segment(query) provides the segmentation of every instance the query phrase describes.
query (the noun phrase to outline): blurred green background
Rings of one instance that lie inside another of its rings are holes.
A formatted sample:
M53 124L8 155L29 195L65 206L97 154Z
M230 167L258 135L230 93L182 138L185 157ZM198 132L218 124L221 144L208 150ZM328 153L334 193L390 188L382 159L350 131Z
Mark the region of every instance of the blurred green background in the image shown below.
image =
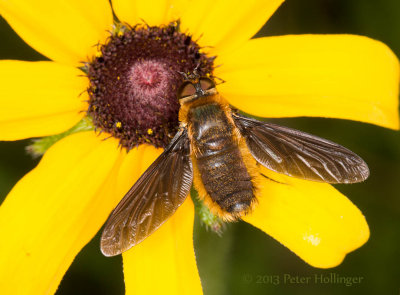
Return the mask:
M400 133L386 129L356 122L328 119L297 118L274 120L275 122L309 132L337 142L356 152L365 159L371 170L371 176L365 183L352 185L337 185L338 189L349 197L364 213L370 226L371 236L367 244L347 257L341 265L333 269L323 270L312 268L274 240L260 231L243 222L228 224L222 237L207 231L196 219L195 244L199 270L205 294L400 294L400 200L399 196L400 178ZM383 41L400 57L400 0L287 0L257 36L311 33L346 33L364 35ZM96 236L77 257L61 283L57 294L124 294L121 257L106 258L99 252L99 236ZM14 184L38 162L25 153L25 147L30 141L0 142L0 201L4 198ZM13 32L4 20L0 19L0 59L42 60L46 59L31 49ZM282 279L285 274L295 276L328 275L332 273L353 277L363 277L362 283L351 286L340 284L284 284ZM275 284L269 279L274 276L280 276L280 284ZM2 237L3 243L8 238Z

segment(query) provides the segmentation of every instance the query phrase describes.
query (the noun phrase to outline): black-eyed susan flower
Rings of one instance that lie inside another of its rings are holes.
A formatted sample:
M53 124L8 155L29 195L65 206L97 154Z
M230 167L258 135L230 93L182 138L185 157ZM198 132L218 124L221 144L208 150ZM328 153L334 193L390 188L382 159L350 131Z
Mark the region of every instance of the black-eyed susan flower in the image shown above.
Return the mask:
M14 0L0 2L0 13L27 43L53 61L29 62L4 60L0 62L0 140L13 140L57 134L73 128L68 134L48 149L37 167L17 183L0 208L0 294L54 294L62 277L77 254L102 226L112 209L140 175L160 153L177 128L177 111L176 90L182 81L179 72L188 72L198 65L201 74L217 76L227 82L218 86L220 93L234 106L248 113L263 117L319 116L356 120L395 129L399 129L398 112L399 62L384 44L364 37L345 35L301 35L250 39L284 0L252 1L167 1L111 0L115 15L122 24L114 22L111 8L107 0L71 0L49 1ZM363 215L349 200L328 184L315 183L288 177L263 169L263 173L278 182L268 181L261 188L258 206L244 220L272 236L312 266L324 268L337 266L349 252L361 246L369 238L369 230ZM202 289L197 271L192 239L194 211L192 201L189 197L172 217L158 230L143 242L123 254L126 292L140 294L202 294ZM102 135L98 136L87 122L77 124L88 115ZM156 276L157 284L151 282Z

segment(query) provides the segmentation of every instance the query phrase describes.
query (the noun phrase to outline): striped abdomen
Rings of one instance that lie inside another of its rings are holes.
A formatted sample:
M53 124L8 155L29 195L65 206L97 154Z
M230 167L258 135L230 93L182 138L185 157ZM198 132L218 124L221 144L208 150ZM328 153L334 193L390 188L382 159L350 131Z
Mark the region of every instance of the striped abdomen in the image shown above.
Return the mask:
M206 104L190 108L188 112L188 119L191 137L192 148L196 164L202 183L206 192L210 197L213 202L217 204L225 212L230 213L234 216L246 211L250 206L254 198L252 179L246 167L237 142L234 138L234 126L228 118L223 109L218 103L211 102Z

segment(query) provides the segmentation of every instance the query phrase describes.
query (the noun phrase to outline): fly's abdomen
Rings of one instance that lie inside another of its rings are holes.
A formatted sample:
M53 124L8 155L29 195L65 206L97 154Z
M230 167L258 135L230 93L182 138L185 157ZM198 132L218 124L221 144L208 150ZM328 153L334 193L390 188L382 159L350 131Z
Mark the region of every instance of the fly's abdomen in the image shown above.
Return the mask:
M252 180L244 162L239 148L234 138L233 134L235 126L229 121L225 113L217 103L211 103L205 105L194 107L189 112L189 118L192 141L192 148L195 152L195 158L202 183L207 193L210 197L223 211L234 214L245 212L251 204L254 198Z

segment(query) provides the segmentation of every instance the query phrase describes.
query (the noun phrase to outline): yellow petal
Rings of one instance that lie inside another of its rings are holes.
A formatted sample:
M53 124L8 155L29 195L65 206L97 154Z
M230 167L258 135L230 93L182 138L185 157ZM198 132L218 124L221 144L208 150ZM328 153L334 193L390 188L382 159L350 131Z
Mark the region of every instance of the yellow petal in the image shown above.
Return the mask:
M132 149L131 149L123 163L120 168L120 170L118 173L118 178L116 190L117 190L117 194L123 197L136 181L155 160L162 153L163 149L160 148L158 149L150 145L141 145L137 147Z
M223 65L215 70L215 75L225 80L226 83L219 85L220 92L236 107L248 113L263 117L291 117L298 116L329 117L356 120L395 129L399 128L398 99L399 77L399 61L390 49L382 43L365 37L348 35L300 35L296 36L267 37L251 40L230 56L221 56L216 62Z
M167 24L169 22L180 20L184 12L195 3L196 3L196 0L171 0L168 9L167 8L166 20Z
M189 1L179 0L155 0L151 1L143 0L112 0L112 5L115 13L120 21L125 22L133 26L138 23L145 23L151 26L158 26L163 24L167 24L178 19L182 11Z
M96 52L96 43L104 41L109 34L105 30L110 30L113 22L111 10L110 6L107 0L59 0L55 1L47 0L34 1L28 0L0 0L0 13L27 44L39 52L51 59L60 62L76 65L81 62L86 60Z
M0 78L1 82L0 93L0 140L14 140L32 137L39 137L59 133L64 131L75 125L84 115L88 105L83 101L88 99L85 90L88 86L88 79L82 76L83 72L73 67L52 62L28 62L4 60L0 62Z
M92 132L82 132L66 137L51 147L46 153L37 167L18 182L9 194L0 208L0 234L3 240L0 244L0 294L54 294L64 274L77 254L90 240L100 228L115 205L114 190L116 183L116 173L124 155L117 149L118 143L115 139L103 140Z
M196 41L199 37L198 43L203 46L211 46L210 53L219 55L232 50L254 36L281 4L285 0L249 0L245 1L237 0L209 0L205 1L194 1L190 6L183 14L181 20L181 27L182 31L192 34Z
M242 219L260 229L280 242L312 266L322 268L334 267L341 263L346 254L356 249L365 243L369 237L369 229L364 217L357 207L348 199L329 184L320 183L302 180L278 174L262 167L262 173L281 183L265 180L262 184L258 199L259 203L251 214Z
M201 284L197 270L193 244L193 236L194 206L189 196L187 199L170 219L148 238L128 251L123 254L124 271L126 290L126 294L202 294Z

